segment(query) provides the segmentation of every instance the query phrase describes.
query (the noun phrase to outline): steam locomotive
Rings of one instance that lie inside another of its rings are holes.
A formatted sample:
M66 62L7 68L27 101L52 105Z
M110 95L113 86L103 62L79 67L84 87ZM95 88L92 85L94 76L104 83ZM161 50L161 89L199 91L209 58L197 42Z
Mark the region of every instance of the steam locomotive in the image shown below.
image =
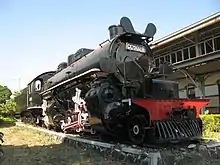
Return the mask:
M60 64L56 71L47 72L38 76L28 84L28 91L27 98L28 108L21 113L22 122L32 122L50 129L72 133L104 134L121 137L122 136L128 137L133 144L139 145L151 139L158 142L194 139L202 136L202 122L199 116L201 109L210 101L206 99L180 99L179 94L178 83L173 81L157 79L165 74L170 74L172 71L172 67L165 63L156 68L154 64L153 55L149 45L153 38L156 32L156 26L150 22L147 26L143 34L135 31L130 19L126 17L121 17L119 25L113 25L109 27L110 38L103 42L95 49L81 48L74 54L68 56L68 61Z

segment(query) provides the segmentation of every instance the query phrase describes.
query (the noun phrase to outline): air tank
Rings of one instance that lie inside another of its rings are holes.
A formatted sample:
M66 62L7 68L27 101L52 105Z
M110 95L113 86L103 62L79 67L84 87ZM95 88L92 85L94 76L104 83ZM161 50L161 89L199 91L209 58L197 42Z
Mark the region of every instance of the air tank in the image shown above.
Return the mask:
M117 35L119 35L123 33L124 32L123 28L119 25L111 25L110 27L109 25L108 31L109 29L109 34L111 40L113 38Z

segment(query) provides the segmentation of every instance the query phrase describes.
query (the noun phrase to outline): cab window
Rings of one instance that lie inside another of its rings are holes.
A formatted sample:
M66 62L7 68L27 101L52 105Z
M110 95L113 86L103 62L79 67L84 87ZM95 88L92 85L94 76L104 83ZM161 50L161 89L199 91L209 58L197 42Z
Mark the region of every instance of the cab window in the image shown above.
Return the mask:
M40 80L36 80L35 83L35 91L40 91L41 89L41 81Z

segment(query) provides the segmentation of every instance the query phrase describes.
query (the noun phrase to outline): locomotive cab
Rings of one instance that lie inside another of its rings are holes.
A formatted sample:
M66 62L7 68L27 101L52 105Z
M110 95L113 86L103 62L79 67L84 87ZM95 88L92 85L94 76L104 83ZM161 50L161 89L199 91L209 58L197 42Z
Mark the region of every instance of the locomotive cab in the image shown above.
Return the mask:
M43 87L46 80L53 76L56 72L54 71L50 71L41 74L36 77L28 84L27 89L27 109L23 110L20 115L21 116L21 120L24 122L38 123L41 121L39 121L42 116L42 109L41 107L42 103L42 99L40 94L44 89Z

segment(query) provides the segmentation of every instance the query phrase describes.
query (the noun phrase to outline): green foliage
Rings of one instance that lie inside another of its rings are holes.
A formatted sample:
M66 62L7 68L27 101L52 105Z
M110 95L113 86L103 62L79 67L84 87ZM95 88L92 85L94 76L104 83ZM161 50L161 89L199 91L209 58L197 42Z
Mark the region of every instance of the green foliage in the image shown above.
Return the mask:
M9 101L11 94L12 96L12 93L10 89L6 86L4 86L0 85L0 104L5 104L8 99Z
M12 95L12 93L10 89L6 86L4 86L0 85L0 112L1 114L5 114L12 115L16 110L16 104L14 100L15 99L10 98Z
M206 137L211 138L215 138L220 139L220 114L209 114L209 111L207 110L206 109L205 114L201 115L200 116L201 120L202 118L203 124L203 136Z
M204 125L203 128L204 126L204 131L213 132L220 132L220 114L208 114L206 115L200 115L200 116L202 120Z
M15 91L13 95L14 95L15 98L20 96L22 93L22 91Z
M6 117L0 116L0 120L6 123L11 123L16 121L17 120L13 117Z
M1 114L7 114L9 116L13 116L17 109L16 108L16 103L14 99L11 99L9 100L5 103L4 104L0 104L0 110Z
M1 97L1 92L0 93L0 114L5 117L8 116L14 116L16 112L20 112L22 109L26 108L26 99L27 89L25 89L21 91L15 91L12 96L11 91L9 92L8 93L7 99L5 98L6 100L3 99L4 97ZM7 95L5 94L6 89L5 90L2 95ZM1 91L1 87L0 86L0 91ZM10 98L11 95L12 97ZM2 100L4 101L1 101Z

